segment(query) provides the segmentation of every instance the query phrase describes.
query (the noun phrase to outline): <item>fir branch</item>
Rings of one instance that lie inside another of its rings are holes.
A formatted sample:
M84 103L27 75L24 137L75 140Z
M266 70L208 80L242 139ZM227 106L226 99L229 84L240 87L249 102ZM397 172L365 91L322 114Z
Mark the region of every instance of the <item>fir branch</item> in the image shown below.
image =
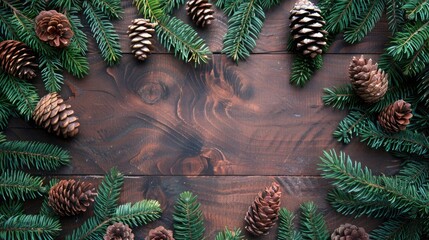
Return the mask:
M55 0L57 1L52 1L52 4L54 4L54 6L67 11L67 12L73 9L74 8L78 10L81 10L82 2L82 0Z
M57 146L49 144L37 142L17 141L7 141L9 142L0 143L0 169L15 169L25 167L30 168L34 167L38 170L54 170L60 167L69 163L71 158L69 152Z
M88 75L89 71L89 63L87 58L82 54L82 50L79 47L75 41L73 42L72 42L68 48L62 50L61 55L60 53L60 58L62 65L69 73L78 78L82 78L87 75Z
M224 228L226 229L222 232L220 232L216 235L215 240L243 240L244 238L243 233L242 235L241 229L235 229L232 231L231 232L228 228Z
M410 83L403 86L389 86L388 90L382 99L376 103L369 107L368 112L373 113L379 113L389 105L398 100L399 99L410 99L415 96L415 87L411 84Z
M143 200L133 204L129 203L118 206L110 222L121 222L127 224L131 227L141 226L155 220L159 218L161 214L161 210L159 202L155 200Z
M185 4L185 0L165 0L161 2L161 7L164 11L164 12L168 14L172 14L175 8L176 9L180 7L178 6Z
M9 218L16 215L23 215L24 213L24 203L20 201L4 201L0 206L0 215L5 216L3 217Z
M386 4L386 13L388 20L388 26L390 31L394 34L399 31L400 31L405 21L405 12L402 8L403 4L403 0L384 0L386 1L385 6Z
M223 9L224 12L226 16L230 17L233 16L236 11L237 11L241 4L245 2L245 0L229 0Z
M13 110L13 105L6 99L4 95L0 95L0 130L5 129L8 124L9 118Z
M228 5L231 0L216 0L215 4L216 6L217 7L223 10L225 6L226 7Z
M402 70L406 76L415 76L421 73L426 67L429 62L429 38L428 38L425 45L421 46L421 48L417 49L413 56L403 60L401 63L402 67L403 66Z
M174 209L173 217L174 223L174 238L177 240L202 240L204 239L203 235L205 230L204 224L204 220L202 212L200 209L200 203L197 202L197 196L190 192L186 191L181 193L175 204Z
M39 69L41 69L41 76L44 83L45 89L50 92L59 92L64 81L63 77L64 76L60 73L62 69L62 65L57 57L51 57L43 55L39 57Z
M322 100L325 106L330 106L337 109L342 110L346 109L347 108L352 108L358 106L359 100L353 89L353 87L350 83L339 87L325 88L324 89L324 95L322 96Z
M4 132L0 132L0 143L2 143L6 141L6 136L2 133Z
M402 7L406 12L408 19L414 20L417 21L429 21L429 2L424 0L410 0Z
M98 9L105 15L109 17L109 19L121 19L121 15L125 12L121 6L121 1L119 0L91 0L91 4L95 7L94 8Z
M418 186L422 186L428 182L429 174L429 164L425 161L416 161L408 160L410 161L406 161L401 164L401 168L398 174L398 178L410 184Z
M89 239L93 240L102 239L108 226L108 222L100 222L97 217L90 217L79 226L79 228L75 229L71 234L66 236L64 240L84 240Z
M299 232L294 230L294 224L293 222L295 217L293 213L289 211L285 208L281 208L279 212L279 223L277 240L302 240L302 236Z
M397 32L394 36L391 42L392 46L388 47L386 51L396 60L399 61L405 58L410 58L414 56L416 52L424 46L429 38L429 21L424 23L420 22L405 25L401 32Z
M0 223L0 238L3 239L35 239L52 240L57 236L59 236L61 229L61 225L59 220L42 215L16 215L8 218Z
M85 10L83 12L90 26L91 31L96 41L101 52L101 55L108 65L112 65L119 62L122 54L120 45L119 44L119 37L115 30L114 26L102 12L100 9L95 8L92 4L85 0L82 5Z
M376 229L371 232L371 239L386 239L399 240L403 239L410 240L419 240L422 232L421 225L422 227L422 220L412 220L403 218L405 219L390 219L384 222L380 227Z
M371 0L367 9L363 10L361 14L351 23L344 33L344 40L347 42L352 44L360 42L375 26L375 25L380 19L383 13L385 5L384 4L384 0Z
M417 89L419 98L419 102L420 100L427 108L429 105L429 67L428 69L420 74L421 75L417 77L418 84Z
M281 0L259 0L259 3L264 10L267 10L279 4Z
M24 200L29 199L33 199L41 195L44 190L42 186L43 182L43 178L32 176L29 174L21 171L15 170L5 170L0 176L0 194L4 200L9 199L19 199Z
M402 70L402 66L400 66L398 62L394 60L392 56L391 56L385 52L384 53L380 55L380 57L378 61L378 67L384 71L388 74L389 86L390 87L396 87L401 86L401 83L405 82L405 77Z
M312 202L307 202L300 205L301 213L301 222L300 229L302 233L303 239L308 240L324 240L328 239L330 235L326 226L326 223L322 214L318 212L316 205Z
M101 220L105 220L114 213L117 206L118 206L117 202L119 199L121 189L123 185L124 179L123 174L119 172L116 168L112 168L105 176L101 184L98 186L98 190L94 205L94 213L97 218Z
M74 43L75 44L77 49L80 49L81 53L85 55L88 49L87 44L88 46L88 42L86 34L81 30L83 26L79 17L78 18L78 14L77 10L74 9L67 13L67 16L71 25L71 28L74 33L74 36L71 41L72 47Z
M369 3L368 0L357 1L349 0L334 0L333 3L334 8L330 11L326 18L326 25L325 29L329 32L335 34L342 32L345 29L359 16L361 15L363 9L366 9Z
M265 18L265 14L262 8L258 3L257 0L250 0L249 2L245 2L240 5L228 22L228 29L223 41L224 46L222 52L224 53L234 61L237 62L240 60L243 60L247 58L256 45L256 41L262 28Z
M32 19L36 17L40 12L46 9L47 3L46 1L34 0L25 0L24 5L25 7L23 11L25 15Z
M350 143L351 140L355 135L356 137L362 134L364 128L369 124L370 120L368 117L368 112L364 112L360 110L354 109L356 110L351 110L347 116L339 123L337 129L333 132L333 136L338 140L336 141L342 142L346 144Z
M323 64L323 59L321 55L317 55L314 59L298 54L297 56L296 54L293 60L291 74L290 79L290 83L295 86L302 87L311 79L311 77L315 71L321 68Z
M0 82L2 86L0 89L0 93L2 93L8 100L8 101L14 105L20 114L24 116L26 120L30 119L39 99L39 97L33 84L31 84L25 81L0 72Z
M14 17L11 11L9 11L9 9L0 7L0 32L1 32L0 36L2 36L6 39L18 39L17 34L12 24L11 23L11 19Z

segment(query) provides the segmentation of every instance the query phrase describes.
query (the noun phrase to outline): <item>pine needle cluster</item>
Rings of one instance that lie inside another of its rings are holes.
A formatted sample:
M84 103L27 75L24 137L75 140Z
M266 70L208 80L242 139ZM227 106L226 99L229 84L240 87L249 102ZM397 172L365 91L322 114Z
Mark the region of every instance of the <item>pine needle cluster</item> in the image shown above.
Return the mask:
M321 159L320 169L324 178L330 179L332 184L335 188L328 194L328 200L334 209L343 214L348 215L360 216L365 215L371 217L384 219L384 223L370 233L372 239L390 239L394 240L413 239L422 239L429 236L429 223L427 220L429 216L429 192L428 185L429 179L428 170L429 166L428 162L411 160L404 162L402 167L399 173L393 176L387 176L383 175L379 176L374 175L370 169L364 167L358 162L353 162L346 154L341 151L339 155L333 150L325 151Z
M174 212L173 216L174 224L174 238L177 240L201 240L205 239L204 236L205 229L204 224L204 219L202 211L200 209L200 204L197 200L197 196L191 192L187 191L181 193L178 198L174 207Z
M220 232L216 235L215 240L243 240L244 238L243 234L242 233L240 228L236 229L235 229L232 231L227 228L224 228L226 229L222 232Z

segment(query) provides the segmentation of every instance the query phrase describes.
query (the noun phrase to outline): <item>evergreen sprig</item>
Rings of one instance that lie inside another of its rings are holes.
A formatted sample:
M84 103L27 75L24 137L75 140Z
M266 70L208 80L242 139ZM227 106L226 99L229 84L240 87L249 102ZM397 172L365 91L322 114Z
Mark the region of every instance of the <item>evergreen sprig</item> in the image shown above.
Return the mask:
M405 218L393 218L395 219L390 219L386 221L378 228L371 232L371 237L374 239L389 239L398 240L402 239L411 240L421 240L423 221L420 219L416 220L412 220Z
M165 0L161 2L161 7L163 8L164 12L168 14L172 14L174 10L175 9L179 8L179 6L184 4L185 2L185 0Z
M357 136L362 135L363 130L369 123L369 121L368 114L360 110L356 109L355 110L351 110L345 118L339 123L337 128L333 133L334 138L335 138L340 142L346 143L347 145L351 141L353 137Z
M61 87L64 81L64 78L62 74L61 75L62 66L58 58L55 58L42 55L42 56L39 57L39 64L41 69L42 67L41 73L42 77L45 87L48 92L56 92L61 90Z
M0 130L4 129L7 126L9 118L14 108L12 104L8 101L4 95L0 95Z
M22 200L33 199L42 195L45 190L43 186L43 179L41 178L19 170L11 170L7 169L1 173L0 178L0 195L4 200L9 199L18 199Z
M422 0L410 0L402 7L406 12L408 18L412 20L421 21L429 21L429 2Z
M204 220L202 212L200 209L200 204L197 200L197 196L190 192L186 191L181 193L178 198L174 207L173 219L174 221L174 238L178 240L203 240L204 238L205 227L204 226Z
M0 206L0 215L5 216L3 217L8 218L16 215L20 215L24 214L24 206L23 202L19 201L4 201Z
M116 168L112 168L108 174L107 174L98 188L97 194L94 205L94 212L95 216L99 219L105 219L112 215L115 211L117 207L121 189L124 181L124 176Z
M312 74L323 66L323 59L321 55L318 55L314 58L309 58L309 57L298 54L293 59L290 81L291 84L299 87L303 87L309 81L310 81Z
M224 228L226 229L222 232L220 232L216 235L215 240L243 240L244 238L243 234L242 233L240 228L236 229L235 229L232 231L227 228Z
M394 34L399 31L404 23L406 18L405 16L405 12L406 11L401 8L404 4L404 0L384 0L386 1L385 6L386 4L386 13L388 20L388 26L390 31Z
M280 240L301 240L303 239L301 234L299 231L295 230L294 223L295 215L287 209L285 208L281 208L279 212L279 223L277 239Z
M324 240L328 239L330 235L326 226L326 223L322 214L317 211L317 206L312 202L307 202L302 204L300 208L301 210L301 225L300 229L303 237L303 239L312 240Z
M42 215L29 215L21 214L4 218L0 218L0 239L14 239L31 240L35 239L46 240L53 240L55 237L60 235L61 225L58 219L52 218Z

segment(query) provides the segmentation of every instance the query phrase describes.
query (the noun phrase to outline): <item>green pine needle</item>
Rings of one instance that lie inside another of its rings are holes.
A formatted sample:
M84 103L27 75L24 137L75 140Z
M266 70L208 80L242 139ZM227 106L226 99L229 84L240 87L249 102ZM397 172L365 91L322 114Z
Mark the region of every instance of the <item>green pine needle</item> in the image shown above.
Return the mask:
M15 170L5 170L0 176L0 194L4 200L9 199L19 199L24 200L29 199L33 199L41 195L44 190L42 186L43 182L43 178L32 176L29 174L21 171Z
M116 208L118 205L117 203L119 199L122 186L123 186L124 178L123 174L119 172L116 168L112 168L106 175L102 182L99 186L97 195L95 199L94 208L94 213L97 218L102 220L106 219L114 213Z
M91 2L94 7L95 8L99 10L105 15L109 17L109 19L119 19L123 18L121 16L124 12L124 11L121 5L121 1L119 0L91 0Z
M55 237L60 235L61 227L59 220L42 215L16 215L8 218L0 222L0 239L17 239L28 240L32 239L47 240L53 240Z
M369 4L369 0L354 1L355 0L334 0L332 6L334 6L326 17L326 27L325 29L329 32L334 34L338 33L343 32L343 30L350 26L350 25L356 18L362 14L362 10L367 8L368 4Z
M15 30L13 25L11 23L11 19L15 18L14 17L11 11L8 10L10 9L0 7L0 30L2 34L0 34L6 38L4 39L17 39L17 34Z
M9 218L16 215L23 215L24 213L24 203L20 201L4 201L0 206L0 215L5 216L3 217Z
M371 232L371 239L382 239L403 240L420 240L422 232L422 224L423 220L417 219L418 220L402 219L390 219L385 221L381 226Z
M285 208L281 208L279 214L279 221L278 234L277 239L280 240L302 240L302 236L301 235L298 231L294 230L294 224L293 222L295 217L294 214Z
M180 7L178 6L185 4L185 0L165 0L161 2L161 6L165 13L170 14L172 14L175 8L176 9Z
M222 52L224 53L234 61L237 62L240 60L243 60L247 58L256 45L256 41L262 28L265 18L265 14L262 8L256 0L250 0L250 1L242 3L234 13L228 22L228 29L223 42L224 46Z
M79 226L79 228L75 229L71 234L66 236L64 240L95 240L102 239L105 234L106 230L109 225L109 222L105 221L101 222L100 221L97 217L90 217Z
M403 5L403 0L384 0L386 1L385 6L386 4L386 14L388 19L388 23L389 29L394 34L400 30L405 21L405 11L401 8Z
M216 235L215 240L243 240L244 238L243 233L242 235L241 229L235 229L232 231L231 232L228 228L224 228L226 229L222 232L220 232Z
M280 0L259 0L259 4L261 5L264 10L267 10L277 5L282 1Z
M426 107L429 106L429 69L425 70L427 71L422 72L422 74L417 78L419 83L419 84L417 88L418 92L419 100L424 103Z
M62 64L66 70L74 76L78 78L82 78L87 75L88 75L90 69L88 60L85 55L82 54L81 50L77 44L76 42L72 42L69 47L63 50L60 55L60 59Z
M337 139L337 141L347 144L350 143L353 137L356 137L362 134L362 129L366 127L369 123L370 121L368 117L368 113L366 113L360 110L354 109L356 110L351 110L345 118L339 123L337 128L333 133L333 137Z
M30 169L34 167L38 170L46 170L50 171L58 169L60 167L69 163L71 158L69 152L57 146L45 143L21 141L10 141L6 142L0 143L0 169L4 170L7 169L14 169L26 167Z
M59 218L59 217L52 208L52 207L49 206L49 195L46 195L43 200L39 213L41 215L43 215L54 218ZM61 180L57 179L54 178L53 180L52 178L46 186L45 185L46 189L50 189Z
M414 20L417 21L429 21L429 2L425 0L409 0L403 7L403 8L406 12L408 19Z
M162 211L159 202L155 200L143 200L133 204L129 203L124 204L117 207L116 211L113 215L111 222L121 222L127 224L131 227L141 226L150 222L154 221L160 217Z
M197 202L197 196L187 191L182 193L181 193L175 204L174 209L173 217L174 223L174 238L177 240L203 240L204 238L205 227L204 226L204 220L202 212L200 209L200 203Z
M74 37L72 38L71 43L72 47L75 43L76 47L74 48L80 49L81 53L85 55L88 49L88 42L86 33L82 31L83 26L79 17L78 16L79 13L75 10L71 10L73 11L67 14L68 19L70 20L71 28L74 33Z
M237 11L241 4L245 2L245 0L229 0L223 9L224 12L226 16L230 17L233 16L236 11Z
M113 65L119 62L121 58L122 53L121 48L119 42L119 37L115 30L114 26L102 12L100 9L95 8L92 4L85 0L82 5L84 9L83 13L90 26L91 31L96 41L101 52L101 55L108 65Z
M13 110L13 105L6 99L4 95L0 95L0 130L4 129L8 125L9 117L10 117Z
M428 182L429 178L429 163L425 161L415 161L410 160L406 161L401 164L401 168L398 174L398 176L401 180L417 186L422 186Z
M47 6L47 2L46 1L34 0L25 0L24 6L25 6L24 10L23 11L27 17L28 16L30 18L35 18L41 11L45 10Z
M39 69L41 69L41 74L45 87L46 90L50 92L59 92L64 81L63 76L61 73L62 67L62 66L58 58L59 57L48 57L43 55L39 57Z
M57 1L52 1L52 3L51 4L55 5L54 6L64 10L69 11L73 9L74 8L79 8L76 10L81 10L82 2L82 0L55 0Z
M403 60L401 63L404 74L408 76L415 76L422 72L427 66L429 62L429 37L426 41L426 44L421 46L422 47L416 50L418 51L415 51L413 56Z
M358 106L359 99L358 98L354 91L353 87L350 83L339 87L325 88L324 89L324 95L322 96L322 100L325 106L330 106L337 109L342 110L352 108Z
M4 132L0 132L0 143L2 143L6 141L6 136L2 133Z
M328 230L326 226L326 223L322 214L318 212L316 205L312 202L307 202L302 204L300 208L301 210L301 222L300 229L302 233L303 240L327 240L330 236Z
M4 95L8 100L11 103L15 106L18 111L26 120L30 119L39 99L35 86L26 81L22 80L0 72L0 82L2 86L0 89L0 93Z
M291 74L290 79L290 83L295 86L302 87L310 80L314 72L322 67L323 63L323 59L321 55L316 56L314 59L299 54L295 56L293 60Z
M429 38L429 21L424 23L420 22L415 23L406 25L401 32L397 32L394 36L391 42L391 46L387 49L387 53L389 53L394 59L399 61L403 59L410 58L415 55L416 52L424 46L426 45Z

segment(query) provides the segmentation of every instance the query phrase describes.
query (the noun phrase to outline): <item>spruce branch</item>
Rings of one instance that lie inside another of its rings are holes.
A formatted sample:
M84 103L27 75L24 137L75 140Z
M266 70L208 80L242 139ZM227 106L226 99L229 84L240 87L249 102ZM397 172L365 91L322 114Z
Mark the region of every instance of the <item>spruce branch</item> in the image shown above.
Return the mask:
M351 84L347 84L339 87L325 88L324 89L324 95L322 96L322 100L325 106L330 106L337 109L342 110L357 107L358 105L359 100L353 89L352 85Z
M0 33L1 31L0 37L4 37L6 39L17 39L17 34L15 30L13 25L11 23L11 19L14 17L12 12L10 10L6 8L0 8Z
M64 10L69 11L73 9L74 8L77 10L81 10L82 2L82 0L55 0L57 1L53 1L49 3L55 5L53 6Z
M43 179L39 177L32 176L29 174L21 171L15 170L5 170L0 176L0 194L4 200L9 199L22 199L20 200L33 199L42 195L42 193L45 189L42 187Z
M27 17L28 16L30 18L34 18L42 11L47 8L47 3L46 1L34 0L25 0L24 5L25 7L23 11Z
M164 12L168 14L172 14L175 8L176 9L180 7L178 6L185 4L185 0L166 0L161 2L161 7L164 11Z
M331 33L336 34L341 32L349 26L357 17L361 15L363 9L366 9L369 2L368 0L359 1L347 0L334 0L332 6L336 6L330 10L328 14L325 14L326 18L326 30Z
M384 0L386 1L385 6L386 4L386 13L388 20L388 26L390 31L394 34L399 31L400 31L405 21L405 11L400 7L404 5L403 0Z
M161 210L159 202L155 200L143 200L133 204L129 203L124 204L117 207L115 213L114 213L110 222L121 222L127 224L131 227L141 226L155 220L159 218L161 214Z
M403 60L401 63L404 74L410 76L415 76L422 72L426 67L428 62L429 62L429 37L426 41L426 44L422 46L415 52L413 56Z
M86 54L86 53L88 49L87 44L88 46L88 42L86 34L82 31L83 26L79 17L78 16L78 11L76 10L70 10L72 11L67 13L67 17L69 20L71 27L71 28L74 33L74 38L73 36L71 45L73 46L76 45L75 48L80 49L80 50L82 54Z
M65 49L61 52L60 57L61 63L65 70L67 70L69 73L78 78L82 78L87 75L89 74L89 63L87 58L83 54L76 41L73 41L67 49Z
M368 113L367 112L363 112L362 110L355 109L350 111L346 117L339 123L337 128L333 133L333 137L337 139L337 141L342 142L346 144L350 143L353 137L355 136L356 137L362 134L363 129L369 124L370 120L368 117Z
M421 186L422 186L428 182L429 178L429 164L425 161L417 161L409 160L407 161L406 161L401 164L401 168L398 174L398 178L399 178L403 181L407 182L412 185Z
M190 192L186 191L181 193L175 204L174 209L173 217L174 223L174 238L177 240L202 240L204 239L203 235L205 230L204 224L204 220L202 212L200 209L200 203L197 202L197 196Z
M91 0L91 4L97 9L98 9L105 15L109 17L109 19L119 19L123 18L121 16L124 12L124 11L121 5L121 1L119 0Z
M234 13L228 22L228 29L223 41L224 46L222 52L236 62L247 58L256 45L256 41L262 28L265 18L265 14L262 7L258 4L257 0L250 0L250 1L242 3Z
M279 223L277 240L301 240L303 239L300 232L296 231L294 228L294 224L293 222L295 218L294 214L285 208L281 208L279 212Z
M61 227L59 220L42 215L24 215L20 215L12 216L0 222L0 239L20 239L27 240L34 239L53 240L55 237L60 235Z
M226 229L222 232L220 232L216 235L215 240L243 240L244 238L243 234L242 233L240 228L236 229L235 229L232 231L227 228L224 228Z
M245 0L229 0L225 6L225 7L221 9L223 10L225 15L229 17L233 16L236 11L237 11L241 4L245 2Z
M64 81L63 76L61 73L62 67L61 63L57 57L51 57L43 55L39 57L39 64L41 71L41 76L45 86L45 89L50 92L59 92Z
M330 236L328 230L326 226L326 223L322 214L318 212L317 206L312 202L307 202L300 205L301 213L301 223L300 228L302 235L303 239L308 240L327 240Z
M298 54L296 55L295 55L293 60L291 74L290 79L290 83L295 86L302 87L311 79L311 77L315 71L321 68L323 64L323 59L321 55L317 55L314 59Z
M371 232L371 239L389 239L398 240L402 239L411 240L419 240L422 233L422 223L423 221L419 219L415 220L411 220L406 218L398 219L390 219L384 222L380 227L376 229Z
M384 53L380 55L380 57L378 61L378 67L384 71L388 74L389 83L389 87L393 87L392 86L396 87L401 86L402 88L401 83L402 83L406 81L403 72L399 63L393 59L394 58L385 52Z
M16 215L23 215L24 213L24 203L20 201L4 201L0 206L0 215L5 216L3 217L9 218Z
M4 132L0 132L0 143L2 143L6 141L6 136L2 133Z
M0 169L4 170L7 169L14 169L26 167L29 169L34 167L38 170L46 170L51 171L69 163L71 158L70 154L65 150L57 146L49 144L37 142L17 141L9 141L0 143Z
M123 174L119 172L116 168L112 168L106 175L102 182L98 187L97 195L95 199L94 208L94 213L97 218L102 220L106 219L114 213L118 205L117 203L119 199L121 189L123 185L124 179Z
M410 58L420 49L424 46L429 38L429 21L427 22L418 22L410 24L405 25L402 31L396 33L393 38L391 42L391 46L386 49L387 53L391 55L394 59L399 61L403 59Z
M261 5L264 10L267 10L273 7L274 6L278 5L281 1L282 0L259 0L259 4Z
M13 105L6 99L4 95L0 95L0 130L4 129L7 125L10 117L13 110Z
M408 19L414 20L417 21L429 21L429 3L428 1L420 0L410 0L402 7L406 12Z
M417 88L419 99L426 107L429 106L429 68L428 68L420 74L421 75L417 77L418 84Z

